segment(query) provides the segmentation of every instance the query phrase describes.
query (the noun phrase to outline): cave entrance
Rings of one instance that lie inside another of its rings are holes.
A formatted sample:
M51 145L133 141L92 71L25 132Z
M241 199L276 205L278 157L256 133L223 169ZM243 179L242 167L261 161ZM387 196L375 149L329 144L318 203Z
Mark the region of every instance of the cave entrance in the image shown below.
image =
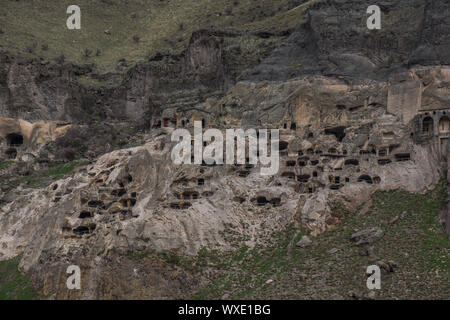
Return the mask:
M294 180L295 178L295 173L291 172L283 172L282 175L282 177L286 177L286 178Z
M433 129L434 123L432 118L431 117L427 117L423 119L422 126L422 132L425 134L429 134L433 133Z
M23 143L23 136L19 134L13 133L12 134L8 134L6 137L7 143L8 146L15 147L21 146Z
M439 122L439 132L441 133L445 133L450 132L450 119L446 116L445 116L441 118Z
M335 136L340 143L346 135L345 132L346 127L344 126L336 126L338 127L333 127L325 129L325 134L328 135L335 135Z
M347 159L344 164L347 166L351 165L356 166L360 165L359 164L359 161L355 159Z
M15 159L17 156L17 150L14 148L10 148L5 151L6 158L7 157L9 159Z
M272 207L277 207L281 205L281 199L277 197L276 198L272 198L270 201L270 203L274 206Z
M308 182L309 178L310 180L310 175L304 174L306 175L299 175L297 178L298 181L304 183Z
M379 165L386 165L391 163L392 161L389 159L379 159L378 162Z
M266 205L269 201L265 198L267 197L261 196L259 197L257 197L256 201L258 206L262 206Z
M397 154L396 153L395 158L397 162L402 162L409 161L410 159L410 154L408 153L403 153L399 154Z
M279 141L279 151L282 151L287 150L288 146L288 142L284 141Z
M372 184L373 182L370 176L366 175L363 175L358 178L358 182L365 182L369 184Z
M293 167L296 165L296 161L292 161L290 160L286 162L286 166Z

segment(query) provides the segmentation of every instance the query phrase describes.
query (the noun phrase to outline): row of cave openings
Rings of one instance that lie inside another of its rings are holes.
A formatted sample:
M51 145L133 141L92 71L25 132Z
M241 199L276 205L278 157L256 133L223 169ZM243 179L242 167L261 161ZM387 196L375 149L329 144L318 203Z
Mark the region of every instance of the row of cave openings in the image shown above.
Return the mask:
M129 197L122 197L128 193L123 183L120 183L118 188L111 189L110 195L118 198L117 201L111 201L105 202L101 200L92 200L82 199L82 204L86 204L87 208L81 211L78 218L82 220L94 218L96 212L101 215L102 213L107 211L113 203L119 202L124 210L119 210L111 211L110 214L113 215L120 214L123 218L130 217L130 211L135 205L137 201L137 192L131 192ZM96 223L89 223L88 225L84 224L75 228L71 230L74 234L80 236L85 234L89 234L95 231L96 227ZM129 182L132 182L132 177L129 176L125 179ZM70 229L64 228L63 227L63 231L70 231ZM54 190L58 187L55 185Z
M337 141L342 142L342 141L346 135L345 131L347 127L343 126L335 126L337 127L332 127L324 129L323 133L326 135L333 135L336 137ZM283 129L288 130L288 128L293 131L297 130L297 126L295 122L291 122L289 123L285 122L283 125ZM314 133L312 132L308 132L307 135L308 138L314 138Z
M335 126L337 127L332 127L324 129L324 135L334 135L339 142L342 142L346 134L345 132L346 126ZM161 119L163 120L158 120L153 126L153 128L161 128L176 127L178 126L178 122L176 118L165 117ZM288 128L293 131L297 130L297 126L295 122L286 123L286 121L283 125L283 129L287 130ZM179 121L179 124L182 128L186 128L190 123L190 119L184 118ZM206 119L199 119L195 121L201 121L203 129L206 127ZM308 132L307 135L308 138L314 138L314 132ZM270 130L269 132L268 139L270 139ZM282 149L280 146L280 152ZM257 129L257 134L259 133Z
M320 164L320 162L318 159L314 159L310 160L310 157L304 156L296 160L287 160L285 163L286 167L293 167L297 166L304 167L309 165L312 166L316 166ZM403 162L411 160L410 153L399 153L394 155L395 162ZM346 159L343 166L359 166L359 160L355 159ZM378 159L378 165L385 165L393 162L388 158L384 159ZM328 162L327 159L323 159L322 162L324 164Z
M156 122L153 126L153 128L162 128L177 127L177 119L173 118L166 117L161 120L156 121ZM180 122L181 128L185 128L190 124L190 120L188 119L182 119ZM201 121L203 129L206 125L205 119L200 119L197 121Z
M295 180L301 183L308 183L309 181L312 177L314 178L318 176L318 175L317 171L313 171L312 176L309 174L305 174L297 175L293 172L283 172L281 176L292 180ZM372 179L369 175L363 174L358 177L357 182L365 182L369 184L374 184L372 183L378 184L381 182L381 178L377 176L373 177ZM333 185L338 185L342 183L340 176L334 176L330 175L329 178L329 182ZM345 182L350 182L350 178L349 177L345 177Z
M192 201L213 196L214 192L210 191L205 191L200 194L199 192L195 191L184 191L181 193L175 193L175 196L182 201L169 203L169 208L174 209L181 210L190 208L192 205ZM204 179L198 179L198 185L203 187L204 183Z

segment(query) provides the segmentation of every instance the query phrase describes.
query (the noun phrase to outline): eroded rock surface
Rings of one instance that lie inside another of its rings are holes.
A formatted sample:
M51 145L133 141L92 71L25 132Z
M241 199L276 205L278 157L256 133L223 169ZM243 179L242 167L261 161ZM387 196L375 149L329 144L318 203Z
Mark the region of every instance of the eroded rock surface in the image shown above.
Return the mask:
M309 10L308 18L270 58L241 76L237 84L227 65L219 35L204 31L194 34L184 55L176 58L159 54L149 60L162 62L161 70L152 65L139 65L128 73L120 88L112 87L90 92L79 86L67 88L73 74L87 72L74 67L53 67L54 75L35 63L28 71L19 60L3 56L3 66L9 70L7 86L0 93L0 114L5 116L24 115L20 108L27 104L30 118L80 120L82 112L97 104L101 116L144 120L148 124L144 145L106 153L70 177L55 182L43 189L25 190L0 207L0 260L21 255L20 270L31 273L33 284L42 293L58 298L180 298L190 289L202 286L200 281L178 266L168 270L156 257L132 263L132 257L149 252L171 252L181 256L194 256L203 248L230 251L245 245L271 244L273 233L282 231L292 224L303 227L313 237L336 227L349 211L355 211L377 190L404 189L417 194L432 189L446 170L450 132L450 89L448 7L447 1L384 1L382 7L386 30L370 36L360 18L369 1L317 1ZM169 154L174 144L169 137L175 128L185 128L192 133L194 121L200 121L204 128L216 128L224 132L229 128L280 129L280 169L274 176L262 176L258 165L174 165ZM56 134L58 123L42 124L37 131L27 121L6 119L0 131L6 145L18 140L8 134L22 134L25 143L40 142ZM65 268L70 264L79 265L83 271L83 292L67 292ZM377 228L354 235L357 244L369 244L383 235ZM50 99L47 93L60 85L66 88ZM407 22L398 19L403 11L410 16ZM33 77L30 87L23 85ZM29 99L35 91L37 98Z

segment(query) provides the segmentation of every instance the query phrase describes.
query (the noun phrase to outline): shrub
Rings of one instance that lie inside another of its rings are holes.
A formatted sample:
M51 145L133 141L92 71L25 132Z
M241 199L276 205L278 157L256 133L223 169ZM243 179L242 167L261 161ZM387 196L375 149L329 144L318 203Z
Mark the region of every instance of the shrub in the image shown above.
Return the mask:
M74 148L65 148L63 149L62 149L59 155L59 158L70 161L75 160L77 156L78 151Z
M65 61L65 56L66 55L62 54L61 55L55 58L55 60L58 64L62 65Z
M88 57L92 54L92 50L91 50L87 48L86 47L83 51L83 55L84 57Z
M34 53L35 50L37 46L37 44L38 43L34 42L33 43L27 46L26 49L28 53Z

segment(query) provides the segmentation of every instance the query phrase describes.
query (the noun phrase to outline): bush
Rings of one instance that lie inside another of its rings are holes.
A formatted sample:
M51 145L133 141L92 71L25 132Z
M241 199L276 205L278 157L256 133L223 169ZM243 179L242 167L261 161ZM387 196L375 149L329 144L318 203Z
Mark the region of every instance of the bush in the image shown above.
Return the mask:
M65 56L66 55L62 54L56 58L55 59L56 62L61 65L65 62Z
M34 53L35 50L37 46L37 44L38 43L34 42L33 43L29 45L26 47L26 51L29 53Z
M88 57L92 54L92 50L91 50L87 48L86 47L83 51L83 55L84 57Z
M71 161L76 159L78 154L77 150L74 148L63 148L58 156L61 159Z

